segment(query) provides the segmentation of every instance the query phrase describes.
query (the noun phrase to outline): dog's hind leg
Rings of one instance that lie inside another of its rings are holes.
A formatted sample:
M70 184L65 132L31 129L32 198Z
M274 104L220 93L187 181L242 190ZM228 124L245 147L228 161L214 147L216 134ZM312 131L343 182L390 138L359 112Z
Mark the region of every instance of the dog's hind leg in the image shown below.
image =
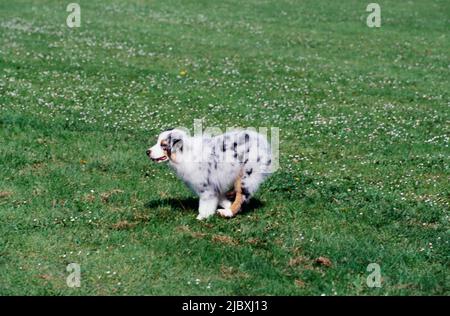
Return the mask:
M236 196L234 201L230 206L229 208L219 209L218 212L224 217L232 217L236 215L240 210L243 202L244 202L244 196L242 193L242 174L240 174L236 180L234 184L234 189L236 193Z
M219 199L219 205L225 209L227 209L231 208L232 203L228 198L226 195L221 195Z

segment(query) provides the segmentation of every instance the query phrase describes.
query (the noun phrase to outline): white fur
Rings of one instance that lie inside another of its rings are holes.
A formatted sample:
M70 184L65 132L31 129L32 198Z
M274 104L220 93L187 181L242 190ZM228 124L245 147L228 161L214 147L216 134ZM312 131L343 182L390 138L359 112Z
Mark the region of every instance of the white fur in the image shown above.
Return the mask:
M237 178L241 175L242 191L247 202L265 178L270 174L272 164L270 147L265 137L253 131L242 130L229 132L215 137L204 136L200 137L191 137L184 131L176 129L161 133L156 144L150 148L150 158L159 162L167 161L177 174L200 198L198 219L204 219L214 214L219 204L223 209L217 210L222 216L229 217L233 215L230 209L232 202L227 199L225 193L232 189ZM161 142L166 143L165 147L161 147Z

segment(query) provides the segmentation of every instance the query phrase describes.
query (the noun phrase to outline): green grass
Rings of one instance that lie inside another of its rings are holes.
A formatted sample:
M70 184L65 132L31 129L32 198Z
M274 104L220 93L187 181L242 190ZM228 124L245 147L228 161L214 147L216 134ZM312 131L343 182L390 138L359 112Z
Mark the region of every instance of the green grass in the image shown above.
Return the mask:
M66 1L2 1L0 10L0 294L77 295L88 294L211 295L450 295L449 199L450 34L448 29L450 4L447 0L381 1L382 25L378 30L366 27L366 1L268 0L229 1L183 0L153 1L81 1L81 28L69 29L66 25ZM201 223L195 219L197 199L165 165L149 163L144 152L162 129L177 126L193 127L194 119L203 119L203 126L280 127L280 169L261 187L252 204L236 218L229 220L215 217ZM382 288L368 288L366 266L373 262L381 266ZM68 288L66 266L73 261L81 266L81 288ZM318 256L331 259L331 267L316 263Z

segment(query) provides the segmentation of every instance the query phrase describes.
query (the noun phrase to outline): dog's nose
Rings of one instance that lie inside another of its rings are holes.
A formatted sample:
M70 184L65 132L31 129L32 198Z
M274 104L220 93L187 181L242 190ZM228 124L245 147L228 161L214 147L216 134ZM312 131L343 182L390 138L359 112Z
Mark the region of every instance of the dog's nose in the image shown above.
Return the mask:
M152 150L148 149L146 151L147 156L149 156L150 158L151 152L151 151Z

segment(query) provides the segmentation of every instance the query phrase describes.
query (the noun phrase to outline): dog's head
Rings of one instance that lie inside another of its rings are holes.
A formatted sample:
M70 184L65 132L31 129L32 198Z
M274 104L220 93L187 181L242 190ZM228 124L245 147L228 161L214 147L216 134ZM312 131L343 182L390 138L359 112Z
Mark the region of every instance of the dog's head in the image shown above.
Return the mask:
M177 153L181 153L183 150L183 143L187 136L187 135L184 131L177 129L173 129L162 132L158 137L156 144L148 149L147 149L146 153L149 158L154 161L159 163L160 162L168 161L169 159L174 162L176 161L176 157Z

